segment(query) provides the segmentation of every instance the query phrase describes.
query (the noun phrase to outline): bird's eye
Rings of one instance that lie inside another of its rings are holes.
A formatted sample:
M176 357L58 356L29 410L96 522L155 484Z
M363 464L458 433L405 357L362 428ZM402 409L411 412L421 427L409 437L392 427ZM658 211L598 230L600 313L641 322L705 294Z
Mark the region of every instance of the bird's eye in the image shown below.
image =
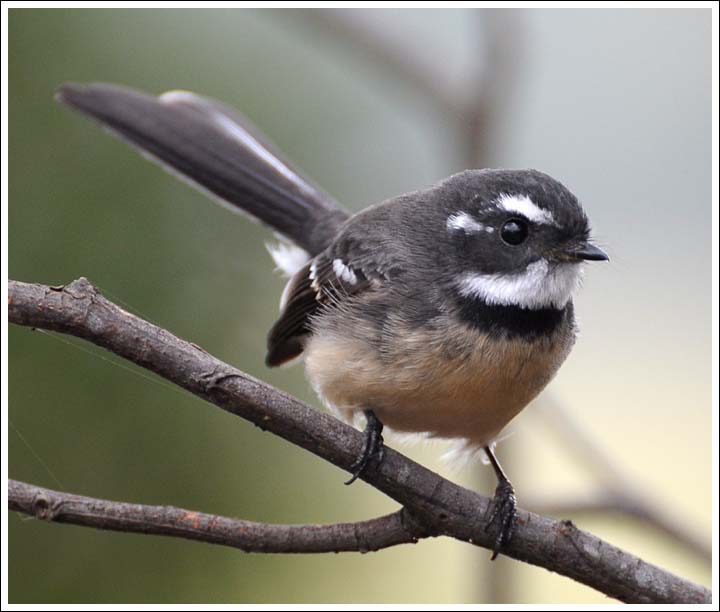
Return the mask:
M508 244L514 246L520 245L527 239L529 231L527 222L518 218L512 218L505 222L501 228L500 235L503 241Z

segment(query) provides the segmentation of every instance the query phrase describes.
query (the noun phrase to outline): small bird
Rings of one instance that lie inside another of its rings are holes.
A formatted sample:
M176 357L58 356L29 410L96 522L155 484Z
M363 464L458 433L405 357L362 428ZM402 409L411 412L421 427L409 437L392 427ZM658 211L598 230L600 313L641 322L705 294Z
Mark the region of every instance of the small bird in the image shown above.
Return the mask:
M401 195L351 215L291 165L241 114L218 102L189 92L175 90L156 97L122 86L106 84L64 84L57 92L56 100L92 118L166 168L236 211L243 211L273 229L283 241L270 252L290 278L281 296L279 317L268 334L266 365L276 367L304 355L307 376L322 401L339 417L353 424L357 415L365 416L365 445L352 470L351 483L383 455L383 427L435 438L458 440L467 450L484 450L499 480L487 524L496 528L493 560L511 539L516 520L516 494L494 453L493 444L505 426L548 384L570 352L576 333L572 297L580 282L584 262L609 259L591 240L588 220L576 197L557 180L537 170L463 170L429 188Z

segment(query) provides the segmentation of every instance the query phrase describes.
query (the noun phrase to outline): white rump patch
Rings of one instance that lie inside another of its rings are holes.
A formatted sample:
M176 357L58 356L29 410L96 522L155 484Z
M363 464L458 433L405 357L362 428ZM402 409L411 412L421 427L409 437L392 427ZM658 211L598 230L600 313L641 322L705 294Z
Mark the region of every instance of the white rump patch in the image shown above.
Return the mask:
M532 309L552 307L560 309L564 308L579 285L582 274L582 265L575 263L563 263L550 266L547 260L542 259L528 265L523 272L514 274L491 274L471 273L460 276L458 286L462 295L479 298L491 305L519 306L523 308Z
M282 242L274 244L267 243L265 246L273 259L278 269L282 271L286 276L290 277L298 271L309 261L310 257L306 251L296 245Z
M336 276L340 279L353 285L357 283L357 277L354 271L349 267L340 259L334 259L332 263L333 265L333 270Z
M539 207L526 195L514 195L502 194L496 204L499 208L508 212L520 214L533 223L555 225L556 223L550 212Z
M446 225L448 231L464 231L466 234L471 233L478 233L482 231L493 232L495 228L480 223L473 217L469 214L465 212L458 212L448 217Z

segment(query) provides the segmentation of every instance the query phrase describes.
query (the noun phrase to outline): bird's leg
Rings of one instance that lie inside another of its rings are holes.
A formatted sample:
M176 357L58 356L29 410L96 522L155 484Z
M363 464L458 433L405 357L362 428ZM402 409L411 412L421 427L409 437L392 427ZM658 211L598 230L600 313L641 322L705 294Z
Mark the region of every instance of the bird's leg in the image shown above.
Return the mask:
M364 414L366 418L366 425L364 430L365 440L362 452L360 456L351 468L352 477L345 484L350 485L358 478L365 469L370 461L375 458L380 464L384 454L384 448L382 434L383 424L378 418L372 410L365 410Z
M502 549L511 540L516 524L517 504L514 489L490 447L486 446L484 450L495 472L498 482L492 504L492 511L486 526L487 531L493 524L497 524L497 534L491 560L495 560Z

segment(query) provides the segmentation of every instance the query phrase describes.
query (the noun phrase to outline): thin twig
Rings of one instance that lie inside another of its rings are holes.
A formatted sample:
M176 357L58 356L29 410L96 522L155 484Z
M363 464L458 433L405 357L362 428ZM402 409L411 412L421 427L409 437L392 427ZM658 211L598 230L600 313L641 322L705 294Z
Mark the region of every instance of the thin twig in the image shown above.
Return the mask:
M66 523L106 530L178 537L237 548L246 552L281 553L370 552L401 544L414 543L426 535L415 527L402 509L391 514L367 521L326 525L289 525L261 523L202 513L168 506L153 506L98 499L51 490L10 479L8 497L8 508L50 522Z
M350 470L364 442L360 432L213 357L200 348L123 310L105 298L86 279L82 278L64 287L57 287L8 281L8 313L10 322L70 334L88 340L146 368L230 413L240 416L346 470ZM644 603L711 602L710 591L619 549L576 527L569 521L560 521L519 510L517 531L505 552L508 556L555 571L623 601ZM448 536L491 549L495 536L494 529L488 530L484 518L491 500L450 482L387 447L382 463L363 472L362 479L399 502L423 533Z

